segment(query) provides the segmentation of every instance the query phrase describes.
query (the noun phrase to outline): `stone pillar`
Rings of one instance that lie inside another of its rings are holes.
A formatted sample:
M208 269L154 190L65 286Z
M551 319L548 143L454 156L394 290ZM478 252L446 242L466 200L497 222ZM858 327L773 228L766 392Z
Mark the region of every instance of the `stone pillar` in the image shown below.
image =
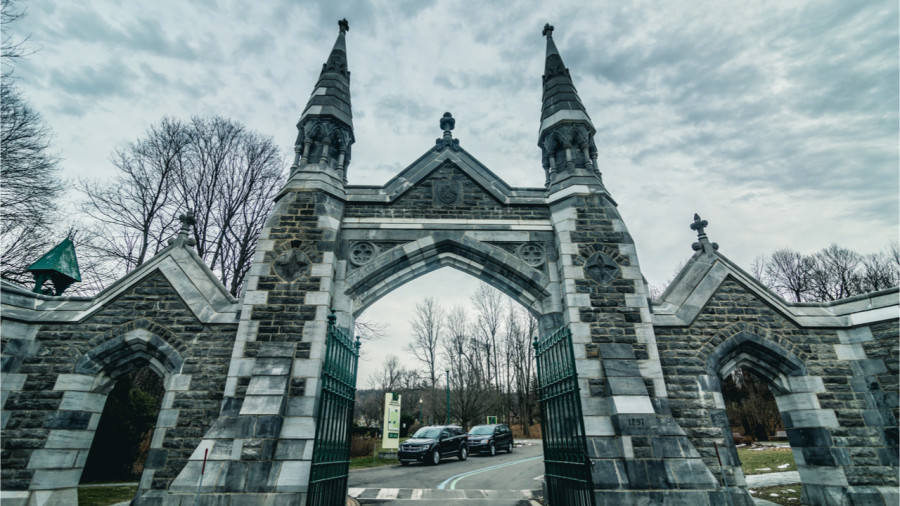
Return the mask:
M720 486L668 411L667 396L648 304L648 291L640 271L633 242L613 202L599 187L593 187L591 193L572 193L570 188L548 196L560 259L559 266L564 305L563 321L571 329L580 382L589 456L592 460L595 493L598 504L653 503L663 499L689 504L725 503L725 499Z
M196 491L205 451L209 458L200 491L212 496L241 493L246 504L268 504L274 501L295 504L305 504L315 433L315 411L324 352L328 316L332 301L336 241L343 211L343 201L324 191L306 188L302 180L294 179L295 188L284 192L261 233L253 263L247 278L237 337L232 355L221 415L169 490L169 494L186 495Z

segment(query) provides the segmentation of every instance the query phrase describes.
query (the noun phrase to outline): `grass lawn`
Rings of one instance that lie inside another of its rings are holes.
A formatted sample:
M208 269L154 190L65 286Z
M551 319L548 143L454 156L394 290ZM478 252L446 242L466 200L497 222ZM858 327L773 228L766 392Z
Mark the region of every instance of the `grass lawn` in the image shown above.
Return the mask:
M760 447L763 449L757 448L739 448L737 449L744 474L749 475L788 471L796 471L797 468L790 448L784 447Z
M395 459L383 459L377 458L373 460L373 456L367 456L365 457L355 457L351 458L349 467L351 470L356 469L379 467L393 465L399 465L399 462Z
M801 504L801 487L799 483L792 485L787 485L772 487L754 489L750 489L752 497L766 500L781 505L797 505Z
M130 501L135 495L137 490L137 486L108 486L104 487L78 487L78 502L80 506L107 506L121 502Z

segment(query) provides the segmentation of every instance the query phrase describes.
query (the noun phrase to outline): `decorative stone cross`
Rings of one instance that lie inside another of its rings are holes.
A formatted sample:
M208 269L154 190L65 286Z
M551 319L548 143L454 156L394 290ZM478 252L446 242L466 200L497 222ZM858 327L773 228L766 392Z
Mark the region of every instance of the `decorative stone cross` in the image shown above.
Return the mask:
M346 33L349 29L349 24L346 18L339 20L338 22L340 33Z
M694 218L694 222L690 226L691 229L698 232L698 239L701 240L707 239L707 235L705 233L704 228L708 226L708 220L702 220L696 212Z
M188 209L186 213L179 215L179 220L182 224L178 234L175 238L169 239L168 243L171 244L178 243L182 245L192 246L196 246L196 240L189 237L191 227L196 223L196 219L192 210Z
M543 29L542 35L549 38L552 38L552 33L554 29L554 27L548 23L547 23Z
M717 243L710 243L704 229L708 226L708 220L702 220L696 212L695 214L693 223L691 223L690 228L698 233L698 242L692 243L692 249L695 251L699 251L704 248L705 244L711 246L712 250L718 250L719 247Z

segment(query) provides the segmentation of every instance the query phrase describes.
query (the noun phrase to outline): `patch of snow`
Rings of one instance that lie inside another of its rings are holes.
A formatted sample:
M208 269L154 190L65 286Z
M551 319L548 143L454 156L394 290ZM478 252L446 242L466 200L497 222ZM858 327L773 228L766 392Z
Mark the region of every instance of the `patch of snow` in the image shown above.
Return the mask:
M792 492L791 493L797 492L793 489L784 489L788 492Z
M784 469L790 466L790 463L787 463L777 466L779 469Z
M766 467L764 468L758 468L754 470L758 471L771 471L771 468Z
M769 496L772 497L779 497L779 494L774 493L770 493Z

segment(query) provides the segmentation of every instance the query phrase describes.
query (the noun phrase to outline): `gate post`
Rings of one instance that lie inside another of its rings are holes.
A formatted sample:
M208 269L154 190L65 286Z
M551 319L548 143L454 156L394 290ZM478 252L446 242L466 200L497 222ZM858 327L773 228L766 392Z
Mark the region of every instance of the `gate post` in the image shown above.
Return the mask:
M648 290L639 267L635 247L613 200L598 178L587 185L585 179L561 178L549 186L548 200L560 258L558 265L563 304L562 321L571 331L575 365L578 373L587 450L592 463L593 488L597 504L660 503L668 499L687 504L725 503L724 490L671 415L648 302Z

